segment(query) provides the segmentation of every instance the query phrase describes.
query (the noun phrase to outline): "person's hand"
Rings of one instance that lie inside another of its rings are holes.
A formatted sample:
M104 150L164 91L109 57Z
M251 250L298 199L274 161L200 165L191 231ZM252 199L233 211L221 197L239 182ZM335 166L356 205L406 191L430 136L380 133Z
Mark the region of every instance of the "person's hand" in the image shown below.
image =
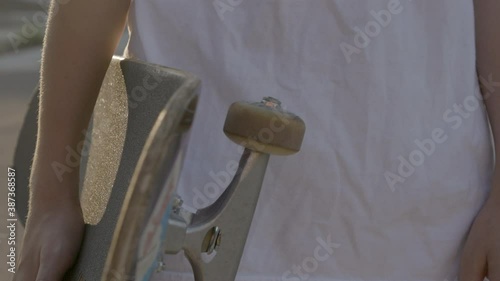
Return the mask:
M461 281L483 281L486 276L491 281L500 281L500 194L499 190L500 184L500 180L494 180L493 187L495 190L490 197L476 218L473 224L470 232L462 255L459 279ZM495 178L500 178L498 174Z
M21 255L18 269L12 281L61 281L65 273L73 264L80 248L84 230L84 224L83 217L80 205L76 200L64 200L68 198L36 198L30 207L30 212L26 226Z

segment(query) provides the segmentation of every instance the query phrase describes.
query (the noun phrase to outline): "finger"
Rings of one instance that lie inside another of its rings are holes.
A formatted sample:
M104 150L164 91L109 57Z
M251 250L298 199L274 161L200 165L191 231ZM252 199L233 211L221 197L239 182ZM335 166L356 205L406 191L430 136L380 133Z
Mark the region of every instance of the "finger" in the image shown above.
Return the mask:
M481 254L476 250L471 247L466 247L463 254L460 267L459 277L459 281L483 281L486 276L486 269L487 271L486 262L486 255Z
M36 277L36 281L61 281L63 278L66 271L66 269L60 265L56 259L52 259L50 260L41 260L41 263Z
M14 275L13 281L28 281L35 280L37 273L38 266L36 261L33 259L29 259L25 260L21 260L17 269L17 270Z
M42 250L40 254L40 266L38 270L37 281L61 281L72 262L73 258L65 254L64 249L65 248L64 243L55 243L49 246L47 244Z

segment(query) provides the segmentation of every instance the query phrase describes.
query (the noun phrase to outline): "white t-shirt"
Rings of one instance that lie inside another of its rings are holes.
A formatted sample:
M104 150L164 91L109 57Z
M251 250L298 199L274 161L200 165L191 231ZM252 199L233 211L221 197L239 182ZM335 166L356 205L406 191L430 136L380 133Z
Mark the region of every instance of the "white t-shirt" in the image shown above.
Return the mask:
M292 156L271 158L237 279L241 281L330 280L455 281L461 248L471 223L487 196L493 163L493 154L486 114L478 90L475 61L473 0L348 0L134 0L129 17L130 41L125 55L154 63L189 71L202 78L202 87L179 192L188 206L201 207L212 201L225 187L228 166L239 160L239 148L224 136L222 129L228 107L235 100L259 101L264 96L275 96L290 110L304 119L307 129L301 152ZM190 265L181 256L167 259L169 270L153 279L167 281L192 280Z

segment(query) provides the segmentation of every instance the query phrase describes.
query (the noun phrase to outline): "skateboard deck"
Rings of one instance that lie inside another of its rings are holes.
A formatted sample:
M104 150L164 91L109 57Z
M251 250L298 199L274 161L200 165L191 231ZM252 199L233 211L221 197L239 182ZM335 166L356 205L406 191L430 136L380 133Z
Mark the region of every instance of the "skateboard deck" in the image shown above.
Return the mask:
M85 220L87 224L84 239L77 263L64 280L94 281L99 280L136 280L128 277L125 269L112 268L118 260L119 254L112 251L129 250L139 247L140 230L132 231L127 223L133 219L144 220L149 216L161 198L163 204L169 204L175 191L175 174L179 172L182 155L181 145L183 133L189 128L195 109L199 81L195 76L182 71L132 60L114 57L106 74L94 111L90 127L84 134L86 147L81 152L81 166L69 168L79 168L81 172L81 199ZM18 176L17 211L19 219L24 223L28 212L29 191L28 186L31 163L36 142L37 127L38 93L30 103L19 138L15 153L14 164ZM126 245L130 248L125 249L123 244L113 244L113 235L121 229L135 235ZM157 188L139 190L143 184L152 184ZM120 222L120 214L128 214ZM130 202L135 207L128 209ZM161 182L169 177L169 182Z
M224 132L229 139L245 147L237 171L228 187L213 204L193 213L183 208L181 199L175 192L184 154L184 137L194 118L200 81L192 75L182 71L128 59L114 57L107 72L97 100L89 130L81 133L85 136L80 162L75 165L69 148L67 163L57 163L59 167L80 169L80 195L86 226L84 240L76 264L65 277L65 281L148 281L156 270L162 269L161 257L164 253L175 254L182 251L190 262L196 281L230 281L235 279L259 196L270 154L287 155L300 151L306 125L299 117L282 109L280 101L268 96L258 103L237 102L230 105L224 126ZM34 95L18 140L14 162L18 176L17 211L22 222L26 216L29 196L28 183L31 163L36 141L36 113L38 109L38 95ZM65 169L58 169L55 173L63 177ZM212 256L208 262L205 258L206 254Z

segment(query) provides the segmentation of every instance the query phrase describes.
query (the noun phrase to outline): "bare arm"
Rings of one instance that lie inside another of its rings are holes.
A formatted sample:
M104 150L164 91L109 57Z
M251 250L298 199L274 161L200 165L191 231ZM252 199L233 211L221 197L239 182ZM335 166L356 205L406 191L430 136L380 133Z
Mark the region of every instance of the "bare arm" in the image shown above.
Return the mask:
M18 270L14 280L21 281L50 280L61 280L64 274L73 263L80 247L84 226L78 196L79 169L75 168L59 177L53 168L53 163L66 164L67 147L78 150L78 143L85 137L82 133L87 126L104 76L116 46L124 29L130 2L130 0L53 0L43 49L41 73L41 92L38 137L30 184L31 195L30 208Z
M64 182L74 183L77 179L77 168L74 173L64 174L62 185L50 164L54 162L66 163L66 146L76 149L79 141L83 138L82 131L87 127L92 110L104 76L114 51L123 31L129 6L131 0L68 0L68 4L60 4L57 12L52 11L48 22L47 33L43 50L41 74L41 95L37 149L32 177L33 196L43 196L47 195L68 196L73 199L79 193L75 185L68 189Z
M487 201L475 220L470 231L462 256L460 274L460 281L483 281L485 276L491 281L500 281L500 160L500 88L496 81L500 81L500 0L475 0L476 35L477 57L477 66L478 74L482 83L482 92L492 129L496 154L496 166L493 176L491 192Z
M475 0L476 28L477 64L478 74L484 82L490 78L494 81L500 81L500 1L496 0ZM493 134L496 151L500 152L500 88L489 85L488 87L482 87L482 92L485 99L484 101L487 109ZM496 153L496 163L500 163L500 153ZM499 164L496 168L500 168ZM496 190L496 187L495 192L500 192Z

